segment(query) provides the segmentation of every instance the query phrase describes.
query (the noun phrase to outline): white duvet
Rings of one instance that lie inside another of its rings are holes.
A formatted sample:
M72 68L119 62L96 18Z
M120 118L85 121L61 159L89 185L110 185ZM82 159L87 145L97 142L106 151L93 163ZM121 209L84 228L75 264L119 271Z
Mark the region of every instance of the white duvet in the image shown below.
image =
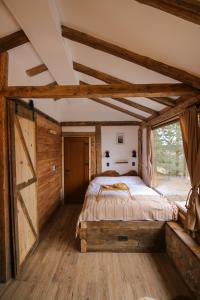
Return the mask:
M178 212L177 206L175 204L171 203L164 197L160 195L152 189L146 186L139 176L121 176L119 177L96 177L89 185L86 194L83 208L79 217L78 224L82 221L118 220L126 221L135 220L151 220L164 221L177 220ZM112 191L114 190L103 191L100 195L97 201L97 197L101 185L112 184L114 183L125 183L129 188L131 194L131 198L127 191Z

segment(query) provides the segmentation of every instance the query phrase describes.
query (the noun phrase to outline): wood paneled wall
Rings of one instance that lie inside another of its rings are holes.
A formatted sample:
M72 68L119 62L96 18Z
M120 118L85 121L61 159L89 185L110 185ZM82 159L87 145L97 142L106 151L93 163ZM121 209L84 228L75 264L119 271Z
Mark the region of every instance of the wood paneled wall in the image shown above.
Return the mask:
M166 237L167 253L173 262L175 266L184 280L185 282L196 297L191 299L200 299L200 257L199 246L191 236L186 232L182 226L175 222L169 222L166 226Z
M6 116L6 99L0 96L0 282L4 282L10 278L10 233L9 210L9 187L8 168L7 139Z
M39 229L41 229L49 217L60 202L61 198L62 178L62 147L61 126L51 121L40 115L37 115L37 165L38 187L38 213ZM55 166L57 170L53 170L53 166Z
M11 275L10 260L10 237L9 206L9 189L8 166L8 149L7 144L8 146L7 131L7 102L5 97L1 96L0 99L0 282L4 282L9 279ZM5 52L0 54L0 88L7 86L8 72L8 54Z
M95 136L96 140L96 168L97 174L100 174L102 171L102 161L101 144L102 137L101 134L101 125L96 125L96 138Z

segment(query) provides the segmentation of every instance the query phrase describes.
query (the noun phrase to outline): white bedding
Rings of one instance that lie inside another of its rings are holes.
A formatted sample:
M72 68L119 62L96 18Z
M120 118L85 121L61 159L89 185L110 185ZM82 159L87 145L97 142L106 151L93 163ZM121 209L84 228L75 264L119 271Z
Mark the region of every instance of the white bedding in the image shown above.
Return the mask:
M78 223L82 221L118 220L126 221L135 220L153 220L164 221L177 220L178 212L177 206L175 204L171 203L164 197L160 195L152 189L146 186L139 176L121 176L119 177L96 177L89 185L86 194L82 211L79 217ZM125 183L129 188L132 198L132 200L126 191L116 191L110 190L102 192L97 201L97 196L101 185L110 184L114 183Z

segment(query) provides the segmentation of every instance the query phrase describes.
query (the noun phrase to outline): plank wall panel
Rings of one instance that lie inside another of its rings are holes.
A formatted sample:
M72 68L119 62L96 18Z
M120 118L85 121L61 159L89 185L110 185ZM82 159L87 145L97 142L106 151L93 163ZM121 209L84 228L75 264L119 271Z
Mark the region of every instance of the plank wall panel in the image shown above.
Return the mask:
M48 219L54 210L60 202L62 183L62 148L61 127L57 124L51 121L40 115L37 115L37 165L38 187L38 212L39 228L40 230ZM57 134L55 135L49 132L49 130L54 130ZM55 164L57 170L53 171L52 168Z
M6 114L6 100L4 97L0 97L0 282L5 282L9 279L11 275L10 264L10 237L9 233L10 229L9 222L9 192L8 171L7 138Z
M182 226L175 222L168 222L166 226L166 242L167 248L166 246L167 253L185 282L194 294L195 296L191 299L200 299L200 255L199 246L195 240L188 234Z
M8 131L7 126L7 101L5 97L1 96L0 99L0 282L5 282L11 277L10 258L10 234L9 213L10 215L9 206L9 184L8 161L8 139L7 135ZM5 52L0 54L0 89L5 86L7 86L8 76L8 54L9 53Z

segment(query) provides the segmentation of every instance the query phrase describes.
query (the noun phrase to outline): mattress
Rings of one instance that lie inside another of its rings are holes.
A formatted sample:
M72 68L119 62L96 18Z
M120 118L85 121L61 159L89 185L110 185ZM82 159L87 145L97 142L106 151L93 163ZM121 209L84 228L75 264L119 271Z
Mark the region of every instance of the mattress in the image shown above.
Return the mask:
M136 176L122 176L118 177L97 177L90 182L85 197L83 207L78 220L78 224L83 221L119 220L124 221L138 220L157 221L166 221L177 220L178 214L178 209L176 205L168 200L166 197L162 196L152 189L145 185L141 178ZM126 191L118 190L104 190L99 196L99 191L102 185L109 185L116 183L124 183L128 186L130 194Z

